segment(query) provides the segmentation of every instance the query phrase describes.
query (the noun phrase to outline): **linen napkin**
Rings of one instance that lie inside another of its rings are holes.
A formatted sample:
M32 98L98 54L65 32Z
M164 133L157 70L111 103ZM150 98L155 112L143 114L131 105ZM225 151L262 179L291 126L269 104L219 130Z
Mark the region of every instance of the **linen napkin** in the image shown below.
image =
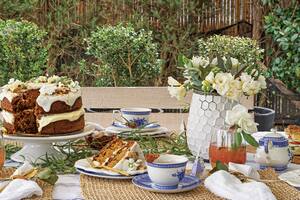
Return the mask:
M228 169L229 167L229 171L233 171L241 173L246 176L252 178L256 180L259 180L260 178L260 176L256 169L255 169L252 167L248 165L242 164L240 164L229 162Z
M24 164L15 170L15 172L9 177L13 180L1 182L0 185L0 190L3 190L0 194L0 199L3 200L16 200L31 197L34 195L41 196L43 193L42 189L39 186L36 182L29 180L23 179L26 175L26 178L30 178L33 174L35 169L34 168L29 162L24 162Z
M263 183L259 182L253 182L243 183L237 178L224 170L220 170L207 177L204 183L205 187L213 193L223 198L234 200L276 200L275 196L272 193L268 186Z
M8 184L0 194L0 199L3 200L18 200L20 199L32 197L34 195L41 196L43 193L42 189L40 188L36 182L30 180L20 179L14 179Z

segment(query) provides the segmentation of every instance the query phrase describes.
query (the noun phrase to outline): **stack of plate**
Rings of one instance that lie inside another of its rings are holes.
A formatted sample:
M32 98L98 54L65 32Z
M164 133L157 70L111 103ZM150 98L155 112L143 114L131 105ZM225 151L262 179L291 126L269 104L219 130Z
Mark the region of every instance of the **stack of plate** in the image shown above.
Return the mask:
M119 122L114 122L113 124L105 129L106 132L116 134L129 134L133 131L137 131L142 135L156 137L163 137L168 136L170 135L170 131L165 127L161 127L159 124L155 123L150 124L141 129L137 129L131 128Z

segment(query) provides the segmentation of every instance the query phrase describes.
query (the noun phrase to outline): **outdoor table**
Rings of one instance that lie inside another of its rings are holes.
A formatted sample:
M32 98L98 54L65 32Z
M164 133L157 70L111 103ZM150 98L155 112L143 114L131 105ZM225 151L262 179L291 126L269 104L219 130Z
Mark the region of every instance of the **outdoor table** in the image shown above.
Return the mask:
M70 174L66 175L59 175L59 178L54 187L53 194L53 199L56 200L82 200L84 199L82 195L81 196L80 181L80 175L78 174ZM256 168L257 169L259 168L257 163L254 163L253 158L254 160L254 154L248 152L247 159L248 160L246 164L250 165ZM12 160L7 160L5 164L5 167L16 167L20 165L21 164L11 161ZM290 163L288 167L288 171L299 169L300 169L300 165ZM188 163L187 168L187 169L191 169L192 165L192 163ZM205 163L205 168L210 168L210 164L209 163ZM101 181L101 178L99 178L99 181Z

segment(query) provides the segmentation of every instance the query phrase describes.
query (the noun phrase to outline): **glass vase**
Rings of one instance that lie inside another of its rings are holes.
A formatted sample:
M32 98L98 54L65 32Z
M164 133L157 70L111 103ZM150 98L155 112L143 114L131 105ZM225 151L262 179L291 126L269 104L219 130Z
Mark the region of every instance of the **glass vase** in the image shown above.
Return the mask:
M209 150L210 164L211 162L212 167L216 167L216 162L219 161L223 163L223 164L227 164L230 162L236 163L243 164L246 162L246 145L243 143L239 145L237 145L237 136L235 131L224 129L219 129L214 133L212 133Z

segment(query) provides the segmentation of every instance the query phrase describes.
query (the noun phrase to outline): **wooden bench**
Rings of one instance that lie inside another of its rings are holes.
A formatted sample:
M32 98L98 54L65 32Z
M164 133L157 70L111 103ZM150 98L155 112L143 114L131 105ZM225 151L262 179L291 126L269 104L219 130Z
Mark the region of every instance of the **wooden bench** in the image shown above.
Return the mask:
M188 113L180 113L184 105L175 99L170 97L167 87L82 87L83 104L87 111L85 116L87 121L95 122L100 124L105 127L109 126L112 122L112 110L119 109L125 107L145 107L153 109L154 113L151 114L151 121L157 122L171 130L179 130L182 119L187 123ZM249 108L253 107L253 98L243 99L241 103ZM189 92L186 97L185 102L190 103L193 92ZM164 111L159 114L158 111Z

